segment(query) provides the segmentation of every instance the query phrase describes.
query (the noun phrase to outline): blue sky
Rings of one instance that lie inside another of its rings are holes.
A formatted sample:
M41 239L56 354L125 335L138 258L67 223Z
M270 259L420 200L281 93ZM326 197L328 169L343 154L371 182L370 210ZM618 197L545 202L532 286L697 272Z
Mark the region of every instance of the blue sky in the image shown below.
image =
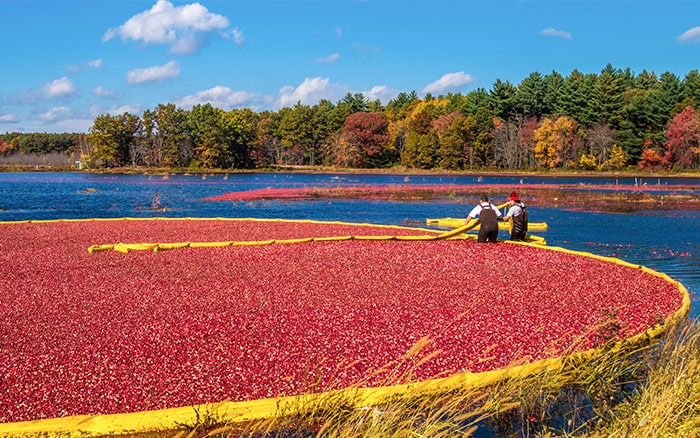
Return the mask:
M700 69L700 1L599 1L587 0L480 1L318 0L313 1L161 0L88 0L76 1L0 0L0 132L87 132L97 114L139 114L162 103L173 103L185 109L206 102L223 109L250 108L257 112L301 103L313 105L323 98L335 103L350 91L386 103L402 91L437 95L452 92L466 93L477 88L491 89L497 78L517 85L532 72L569 74L575 69L585 73L598 73L608 64L638 74L643 70L674 73L682 79L690 70Z

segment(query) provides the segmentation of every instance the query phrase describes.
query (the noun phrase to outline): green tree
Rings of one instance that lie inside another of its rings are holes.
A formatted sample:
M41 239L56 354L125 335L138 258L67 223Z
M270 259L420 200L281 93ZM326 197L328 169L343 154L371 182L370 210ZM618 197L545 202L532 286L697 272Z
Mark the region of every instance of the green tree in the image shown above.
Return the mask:
M445 99L448 103L445 109L447 114L455 112L466 114L468 106L468 99L466 96L459 93L449 93L441 99Z
M476 122L477 137L474 141L474 153L473 166L489 166L494 164L494 155L493 144L495 128L494 117L491 111L485 107L480 107L474 115Z
M190 112L190 122L192 126L192 139L194 147L194 155L192 164L196 167L215 168L228 168L232 161L231 152L226 141L224 129L224 110L213 107L210 103L195 105Z
M400 118L405 118L407 114L403 111L408 108L414 101L419 100L417 93L414 90L410 93L400 92L395 98L389 101L386 107L387 114L390 120L396 120Z
M462 167L463 153L462 151L464 146L464 142L457 142L458 138L453 135L447 137L448 132L456 119L460 117L465 117L461 113L454 111L448 114L439 116L432 121L432 128L438 136L438 164L441 169L458 169Z
M612 67L609 63L597 77L593 86L592 94L593 98L593 111L595 114L595 122L609 125L614 130L620 127L624 105L623 95L626 90L624 75L621 71ZM590 124L585 125L590 127Z
M288 160L291 160L291 164L305 164L314 165L316 160L317 151L314 147L312 119L312 109L307 105L298 103L293 107L281 112L279 131L282 144L287 150L286 153Z
M163 165L171 167L188 167L193 159L194 153L192 126L189 113L173 104L160 104L155 108L157 127L157 135L162 148L162 161Z
M456 111L446 116L442 116L448 124L445 130L437 130L439 143L439 166L444 169L457 170L463 169L468 165L472 165L474 161L474 141L477 135L476 128L477 122L473 116L465 116L461 113Z
M491 102L492 97L486 89L480 87L468 93L466 97L466 106L460 110L465 116L471 115L474 116L482 109L490 110L493 106Z
M157 131L157 115L156 111L146 110L142 114L141 118L143 125L143 134L139 140L144 152L144 159L145 165L151 167L155 166L157 167L162 166L164 149L162 142L162 138Z
M644 144L656 148L661 148L664 140L664 131L669 115L668 108L664 103L663 93L659 88L646 91L641 90L631 98L630 103L624 107L623 118L620 127L617 131L620 143L628 156L636 157L640 155Z
M135 161L136 157L129 156L136 143L136 138L142 129L142 125L139 117L128 113L124 113L115 117L109 114L105 114L97 116L90 129L89 141L91 143L95 158L101 162L104 167L112 167L130 165L136 165Z
M558 116L563 115L562 100L562 94L564 89L565 79L560 73L553 71L544 77L544 86L543 107L542 116Z
M284 150L279 133L279 114L271 111L264 111L259 114L259 119L256 125L256 140L251 149L251 158L256 167L264 167L273 164L280 164L284 162Z
M594 87L596 80L596 76L592 74L585 75L575 69L569 76L565 78L561 98L562 114L572 118L585 127L590 126L598 119L594 106Z
M654 72L650 72L645 69L636 77L634 89L635 88L642 90L648 90L657 89L659 85L659 80L657 76Z
M700 103L700 73L696 70L692 70L686 74L682 83L682 99L691 99L690 105L697 107Z
M384 112L384 107L379 99L374 99L376 100L369 101L367 105L367 111L370 112Z
M504 120L512 120L518 112L516 101L517 88L507 81L505 82L497 79L490 93L490 97L489 101L491 105L491 112L497 117Z
M311 122L313 147L319 154L317 162L328 164L332 163L333 150L338 134L343 126L345 118L335 105L329 101L324 99L311 108Z
M402 162L405 166L423 169L430 169L438 166L438 141L437 134L431 131L420 133L416 131L412 131L408 133L402 157L401 155Z
M551 111L545 106L546 84L542 75L538 72L533 72L518 85L514 98L514 102L516 114L513 116L519 116L523 118L531 118L529 117L541 118L543 114Z
M346 115L353 114L359 112L368 112L368 99L361 93L348 93L336 104L340 107L344 108Z
M251 153L255 143L256 135L256 124L258 119L258 115L250 109L233 109L223 114L223 128L224 138L229 152L230 160L229 166L238 169L247 169L253 167L253 159Z
M665 126L677 112L682 110L684 108L678 108L678 104L684 99L683 90L683 84L677 75L669 72L666 72L661 75L660 79L658 99L660 100L658 105L663 112L663 119L662 126L659 128L662 132Z

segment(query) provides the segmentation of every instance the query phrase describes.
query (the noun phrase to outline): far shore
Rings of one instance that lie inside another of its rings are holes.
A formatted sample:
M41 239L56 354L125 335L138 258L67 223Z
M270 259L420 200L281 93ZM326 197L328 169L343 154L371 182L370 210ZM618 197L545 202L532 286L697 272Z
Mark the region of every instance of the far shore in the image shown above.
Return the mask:
M19 172L67 172L121 174L151 174L155 175L180 174L205 175L248 173L305 173L322 174L326 173L341 174L362 174L439 175L461 176L466 175L503 176L573 177L634 177L646 179L652 178L700 178L700 169L696 170L670 171L666 170L652 171L643 171L631 167L625 170L613 171L593 171L569 169L526 170L485 168L456 171L439 169L420 169L397 166L389 168L352 168L329 166L291 165L276 165L265 168L249 169L220 169L184 168L123 167L86 169L79 169L74 166L61 166L41 164L33 165L8 165L0 164L0 173Z

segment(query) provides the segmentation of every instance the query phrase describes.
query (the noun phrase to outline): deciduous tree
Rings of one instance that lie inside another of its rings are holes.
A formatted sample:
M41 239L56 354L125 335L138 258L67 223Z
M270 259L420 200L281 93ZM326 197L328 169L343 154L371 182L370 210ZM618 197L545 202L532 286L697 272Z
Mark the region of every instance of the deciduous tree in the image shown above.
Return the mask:
M251 158L257 167L264 167L273 164L283 164L284 150L278 131L279 121L278 113L267 111L263 111L259 116L258 122L256 125L256 140L254 144L251 148Z
M158 136L161 138L163 151L162 154L163 165L172 167L189 166L194 155L193 134L193 128L189 116L189 112L177 107L173 103L167 104L159 104L155 110L156 115Z
M354 152L354 156L347 157L352 166L357 167L380 167L387 164L385 151L390 139L388 131L388 121L384 113L372 113L358 112L349 116L345 121L342 136L349 145L348 150Z
M627 164L628 158L624 151L622 147L616 144L613 144L611 150L610 157L604 162L599 166L600 170L620 170L624 168Z
M314 149L312 118L312 109L307 105L298 103L293 107L280 112L279 134L283 145L287 150L286 153L287 158L293 164L314 165L316 157L318 151Z
M90 129L89 140L93 148L95 158L100 161L106 167L124 166L129 164L134 165L136 157L131 157L130 154L142 127L142 125L139 117L128 113L124 113L115 117L109 114L105 114L97 116Z
M656 171L664 164L664 160L661 154L655 150L650 147L645 147L642 151L640 160L638 163L638 167L642 170L647 170Z
M668 166L672 168L697 168L700 163L700 116L690 105L672 119L665 133L668 140L664 144L665 152L664 157Z
M577 148L581 142L577 132L577 125L572 119L563 116L554 121L548 118L543 119L542 123L535 133L536 142L535 147L535 156L539 161L541 167L554 168L568 161L572 161L577 159Z
M613 131L607 123L597 123L585 130L585 139L586 153L594 157L596 161L596 165L599 165L608 160L612 146L615 142L615 136Z
M195 105L190 112L189 120L193 127L192 133L194 148L194 167L217 168L228 168L230 161L230 153L225 140L223 129L223 115L224 111L218 108L214 108L211 104L207 103L202 105Z

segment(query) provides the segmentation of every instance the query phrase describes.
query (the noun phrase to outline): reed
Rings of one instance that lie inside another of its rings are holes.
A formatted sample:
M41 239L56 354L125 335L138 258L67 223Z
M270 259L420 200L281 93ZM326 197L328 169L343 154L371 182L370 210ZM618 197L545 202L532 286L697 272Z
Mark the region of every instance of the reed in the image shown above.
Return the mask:
M696 320L673 328L656 347L645 355L646 373L631 397L623 403L616 407L608 421L600 423L600 430L609 436L615 437L632 436L654 437L661 436L678 436L691 437L700 436L700 322Z

